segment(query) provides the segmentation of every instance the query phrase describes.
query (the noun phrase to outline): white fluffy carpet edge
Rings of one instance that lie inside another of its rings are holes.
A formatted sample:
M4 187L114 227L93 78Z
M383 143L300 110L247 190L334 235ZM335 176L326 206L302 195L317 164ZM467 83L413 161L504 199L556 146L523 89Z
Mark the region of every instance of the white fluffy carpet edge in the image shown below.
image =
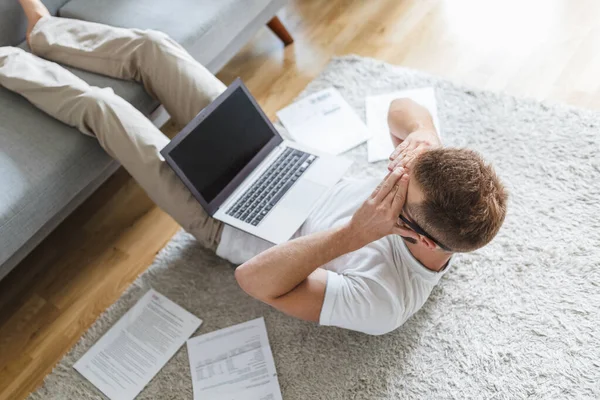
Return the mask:
M304 94L334 85L364 119L364 95L435 85L445 145L466 146L479 151L494 165L510 191L509 212L504 226L494 243L476 252L458 256L455 266L443 279L423 308L396 332L377 337L297 321L248 298L236 285L231 265L199 247L185 232L179 232L157 257L150 269L136 280L117 303L110 307L62 360L30 399L98 399L104 397L72 368L73 363L152 286L205 321L196 334L205 333L261 316L265 317L284 399L454 399L477 398L510 399L600 399L600 160L600 113L558 105L549 105L498 94L462 88L439 78L353 55L334 59L320 76L306 88ZM192 391L187 354L184 345L137 398L142 399L192 399ZM367 164L365 145L347 153L357 161L351 173L357 176L380 174L386 163Z

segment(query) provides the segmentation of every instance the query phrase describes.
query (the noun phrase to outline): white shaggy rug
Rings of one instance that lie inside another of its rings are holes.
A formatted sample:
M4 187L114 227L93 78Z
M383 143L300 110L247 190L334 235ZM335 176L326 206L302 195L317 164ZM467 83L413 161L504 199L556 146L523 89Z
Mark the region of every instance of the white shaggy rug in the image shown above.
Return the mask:
M188 234L180 232L157 257L150 269L135 282L117 303L107 310L52 372L31 399L98 399L104 397L71 368L73 364L151 286L205 321L197 333L205 333L264 315L267 326L284 399L464 399L471 398L504 399L600 399L600 113L531 101L459 87L440 79L373 60L351 56L334 59L324 72L305 90L304 94L334 85L364 118L364 95L434 85L437 91L440 119L446 145L475 148L494 164L511 193L507 222L492 245L471 254L460 255L454 267L443 279L421 311L394 333L376 337L294 320L246 296L235 284L233 266L202 249ZM185 345L141 393L138 399L192 399L192 389ZM347 153L357 161L351 173L362 176L380 173L386 162L367 165L364 145Z

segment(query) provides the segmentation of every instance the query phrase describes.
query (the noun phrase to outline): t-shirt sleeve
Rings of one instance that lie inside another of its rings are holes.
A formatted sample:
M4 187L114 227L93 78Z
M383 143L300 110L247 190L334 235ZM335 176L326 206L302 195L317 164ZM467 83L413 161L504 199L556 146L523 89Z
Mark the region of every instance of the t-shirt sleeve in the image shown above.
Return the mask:
M397 302L386 289L377 282L365 277L360 276L344 275L328 270L325 298L322 306L319 323L323 325L335 326L374 335L379 335L387 333L397 328L398 324L398 316L402 313Z

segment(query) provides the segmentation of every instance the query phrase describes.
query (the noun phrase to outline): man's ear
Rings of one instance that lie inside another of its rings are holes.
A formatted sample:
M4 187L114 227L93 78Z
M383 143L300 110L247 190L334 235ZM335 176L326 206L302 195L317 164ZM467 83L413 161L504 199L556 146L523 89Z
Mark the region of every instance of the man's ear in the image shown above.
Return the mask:
M436 249L437 248L437 244L435 243L430 239L424 236L420 235L417 236L419 236L419 240L427 249L432 250Z

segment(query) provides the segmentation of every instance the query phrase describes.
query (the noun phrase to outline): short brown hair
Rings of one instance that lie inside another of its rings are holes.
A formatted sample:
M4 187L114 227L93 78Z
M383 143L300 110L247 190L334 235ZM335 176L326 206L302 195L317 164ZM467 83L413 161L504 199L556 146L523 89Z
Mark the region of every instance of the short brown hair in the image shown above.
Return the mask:
M491 165L487 164L477 152L471 150L455 148L441 148L424 152L415 161L412 173L412 179L416 179L424 194L425 200L417 206L410 208L411 213L424 230L453 251L462 252L472 251L485 245L493 239L499 230L505 218L506 213L507 193Z

